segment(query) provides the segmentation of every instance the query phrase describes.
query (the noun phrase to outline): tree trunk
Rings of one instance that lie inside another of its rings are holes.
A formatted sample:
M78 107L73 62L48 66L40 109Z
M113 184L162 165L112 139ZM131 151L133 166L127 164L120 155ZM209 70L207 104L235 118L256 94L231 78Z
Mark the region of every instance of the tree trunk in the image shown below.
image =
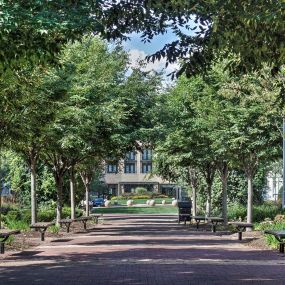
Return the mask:
M193 211L192 209L193 216L196 216L197 212L197 199L196 199L197 197L196 188L193 188L192 186L192 205Z
M247 223L252 223L253 213L253 176L252 174L248 174L247 176L248 186L248 194L247 211Z
M70 176L70 194L71 210L71 219L75 219L76 218L75 211L75 184L74 171L74 167L71 167Z
M206 214L207 216L211 216L211 204L212 200L211 202L212 198L211 187L213 185L209 184L207 186L207 193L206 208Z
M56 218L56 224L59 225L59 222L62 218L62 202L63 184L63 177L60 175L55 174L55 179L57 191L57 201Z
M216 165L212 163L208 163L204 169L204 174L205 180L207 184L207 191L206 210L206 215L209 216L211 215L211 211L212 195L212 186L215 174L216 169Z
M194 169L189 167L188 170L188 177L189 179L188 184L190 181L190 183L192 190L192 210L193 216L196 216L197 212L197 192L198 176L197 171Z
M90 185L91 184L87 183L85 185L85 191L86 207L86 214L87 218L90 214L89 208L90 210L89 203L89 199L90 189Z
M37 209L36 192L36 158L31 158L30 160L31 178L31 224L35 224L37 221Z
M227 162L223 162L221 165L220 169L219 169L221 181L222 181L222 216L224 220L224 224L227 225L228 221L227 201L227 196L228 178L228 166Z

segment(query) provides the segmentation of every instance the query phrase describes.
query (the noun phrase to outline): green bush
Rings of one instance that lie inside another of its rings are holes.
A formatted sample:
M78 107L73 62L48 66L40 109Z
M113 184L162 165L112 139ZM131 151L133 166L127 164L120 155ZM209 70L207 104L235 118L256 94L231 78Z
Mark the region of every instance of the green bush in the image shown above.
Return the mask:
M15 220L20 220L21 218L21 212L18 210L12 210L8 212L5 218L7 220L12 220L10 221L14 220L17 221Z
M56 216L56 212L55 209L41 209L43 210L39 210L37 216L37 220L40 222L49 222L54 220Z
M253 222L259 222L263 221L267 218L272 219L278 214L281 213L281 209L277 206L273 204L269 203L265 203L262 205L254 206L253 209ZM236 220L240 218L245 221L247 214L247 210L246 206L238 204L232 204L228 206L228 216L229 220Z
M49 227L48 230L50 233L58 233L60 229L60 226L54 225L53 225Z
M143 195L148 195L149 193L147 189L143 187L138 187L135 189L135 193L140 196Z
M256 225L255 228L257 230L262 230L260 231L267 230L284 230L285 228L285 221L267 221ZM276 248L278 245L279 244L275 237L272 235L265 235L265 237L267 244L271 247L272 247Z
M240 217L242 220L246 219L247 211L246 207L242 206L244 205L236 204L230 204L228 207L228 219L231 220L238 220Z
M2 216L3 217L3 221L6 225L8 228L13 229L25 230L29 229L29 226L31 222L31 213L30 209L21 209L23 210L17 209L18 210L13 209L9 211L8 210L7 214ZM51 209L43 208L44 209L39 209L37 213L37 221L40 222L49 222L55 220L56 216L56 210L52 208ZM62 216L63 218L70 217L71 213L71 209L67 207L64 207L62 211ZM76 209L76 216L78 217L82 215L82 211L78 209Z
M264 204L265 205L255 206L253 209L253 221L255 222L259 222L263 221L267 218L271 219L272 221L276 215L281 213L281 209L277 206L276 205Z

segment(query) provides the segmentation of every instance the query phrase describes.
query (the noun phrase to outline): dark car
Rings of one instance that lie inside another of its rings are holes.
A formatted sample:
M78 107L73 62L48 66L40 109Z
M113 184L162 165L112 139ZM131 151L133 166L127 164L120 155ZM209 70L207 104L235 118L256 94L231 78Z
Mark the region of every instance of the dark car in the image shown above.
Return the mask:
M92 201L93 203L93 207L105 206L104 205L104 199L102 198L97 198Z

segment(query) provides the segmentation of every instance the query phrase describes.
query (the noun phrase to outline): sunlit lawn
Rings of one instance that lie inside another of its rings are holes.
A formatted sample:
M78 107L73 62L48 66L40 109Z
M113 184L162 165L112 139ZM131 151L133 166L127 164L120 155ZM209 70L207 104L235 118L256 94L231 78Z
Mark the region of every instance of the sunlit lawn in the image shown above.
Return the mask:
M118 207L115 206L111 207L101 207L93 208L92 213L108 213L117 214L115 213L122 214L177 214L177 207L169 206L164 206L144 207L137 206L127 207Z

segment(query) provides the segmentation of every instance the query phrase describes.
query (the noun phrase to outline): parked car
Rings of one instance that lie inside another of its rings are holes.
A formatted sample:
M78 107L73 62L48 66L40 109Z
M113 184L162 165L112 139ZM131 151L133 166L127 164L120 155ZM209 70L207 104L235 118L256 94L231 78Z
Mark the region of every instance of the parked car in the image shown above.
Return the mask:
M97 198L92 201L93 203L93 207L105 206L104 205L104 199L102 198Z

